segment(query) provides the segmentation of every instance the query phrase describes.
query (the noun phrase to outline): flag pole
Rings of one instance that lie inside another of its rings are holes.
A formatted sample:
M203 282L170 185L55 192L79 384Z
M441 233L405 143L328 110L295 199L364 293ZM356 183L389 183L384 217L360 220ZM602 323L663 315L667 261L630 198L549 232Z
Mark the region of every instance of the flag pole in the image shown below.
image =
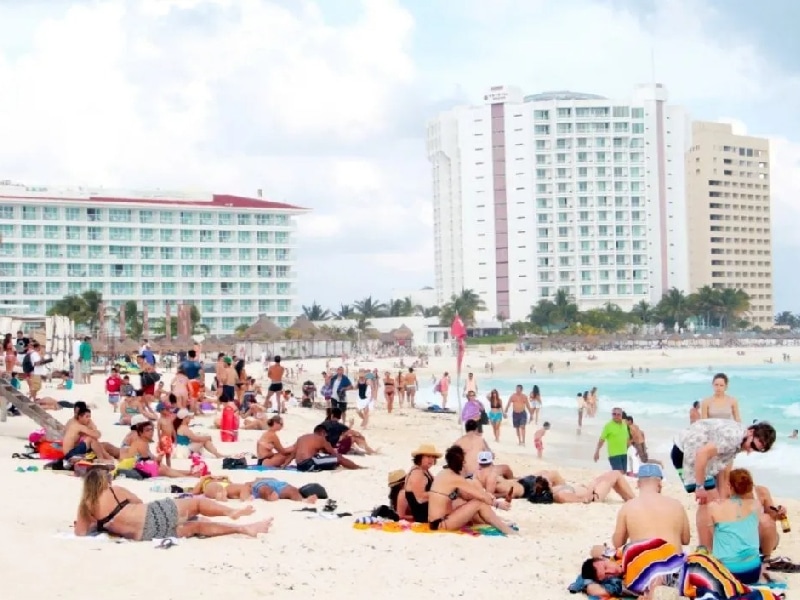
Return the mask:
M457 375L456 380L456 391L458 402L457 421L460 426L462 423L462 401L461 378L461 366L458 360L458 355L460 351L459 347L460 341L457 341L456 348L457 367L456 371Z

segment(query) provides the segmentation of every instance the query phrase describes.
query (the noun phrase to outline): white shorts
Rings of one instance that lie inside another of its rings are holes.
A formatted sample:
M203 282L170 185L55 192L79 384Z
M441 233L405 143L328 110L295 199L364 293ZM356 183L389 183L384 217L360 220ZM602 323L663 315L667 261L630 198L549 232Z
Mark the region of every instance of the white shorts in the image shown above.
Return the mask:
M372 407L372 403L371 399L364 399L358 398L357 401L357 406L358 410L371 409Z

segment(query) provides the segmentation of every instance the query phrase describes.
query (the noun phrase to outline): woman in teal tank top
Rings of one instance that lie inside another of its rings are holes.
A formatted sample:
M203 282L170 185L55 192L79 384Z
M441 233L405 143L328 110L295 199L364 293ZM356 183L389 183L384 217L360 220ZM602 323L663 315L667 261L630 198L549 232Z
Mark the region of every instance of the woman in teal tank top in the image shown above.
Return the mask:
M712 554L724 564L742 583L749 585L757 583L761 576L761 567L759 525L759 519L762 509L754 494L753 480L750 473L745 469L734 469L729 474L730 487L733 495L729 498L709 505L709 512L713 527L713 545Z

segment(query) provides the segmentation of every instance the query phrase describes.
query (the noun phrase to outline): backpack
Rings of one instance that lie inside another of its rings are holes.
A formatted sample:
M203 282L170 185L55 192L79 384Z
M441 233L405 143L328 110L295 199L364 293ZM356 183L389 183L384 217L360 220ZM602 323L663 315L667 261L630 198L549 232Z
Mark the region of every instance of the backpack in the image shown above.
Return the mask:
M32 374L34 370L34 366L31 358L31 354L27 353L24 357L22 363L22 369L24 374Z
M25 352L29 342L29 338L18 338L15 343L15 350L17 354L21 354Z

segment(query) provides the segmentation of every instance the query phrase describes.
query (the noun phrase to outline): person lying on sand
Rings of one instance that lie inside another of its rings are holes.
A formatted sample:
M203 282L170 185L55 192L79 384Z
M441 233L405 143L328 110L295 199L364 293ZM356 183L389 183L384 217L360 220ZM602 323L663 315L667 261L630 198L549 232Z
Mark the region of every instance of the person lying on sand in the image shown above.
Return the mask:
M256 448L256 454L259 465L279 468L283 468L290 464L295 457L295 445L283 447L277 433L282 430L284 425L283 418L279 415L275 415L266 422L268 427L267 431L259 438Z
M320 470L332 470L340 466L352 470L365 468L342 456L333 448L327 440L327 431L322 425L318 425L312 434L306 434L299 437L295 444L295 460L298 471L305 472Z
M490 524L506 535L511 535L515 533L494 511L493 507L508 510L509 504L504 500L496 499L490 494L476 481L467 479L462 474L465 463L465 451L458 446L452 446L445 452L445 461L448 468L442 470L435 476L430 489L428 503L428 522L431 530L456 531L467 525L476 524Z
M235 483L225 476L204 476L194 487L191 493L195 495L203 495L208 498L222 502L230 499L244 501L252 499L260 499L268 501L275 501L283 499L309 503L313 504L318 498L313 495L304 498L297 487L292 486L286 482L271 478L261 478L245 483Z
M246 525L233 525L204 520L193 520L199 517L226 517L234 520L254 513L254 507L250 505L234 509L204 498L161 499L147 504L125 488L112 485L109 474L101 469L95 468L89 470L85 477L74 530L75 536L85 536L104 532L137 541L148 541L158 538L214 537L239 533L253 537L268 532L272 522L272 518Z
M536 474L527 476L515 481L499 479L495 482L494 496L501 498L524 498L534 503L580 503L603 502L613 488L625 501L634 497L633 491L624 476L618 472L607 472L597 477L587 485L567 483L557 471L543 471Z

